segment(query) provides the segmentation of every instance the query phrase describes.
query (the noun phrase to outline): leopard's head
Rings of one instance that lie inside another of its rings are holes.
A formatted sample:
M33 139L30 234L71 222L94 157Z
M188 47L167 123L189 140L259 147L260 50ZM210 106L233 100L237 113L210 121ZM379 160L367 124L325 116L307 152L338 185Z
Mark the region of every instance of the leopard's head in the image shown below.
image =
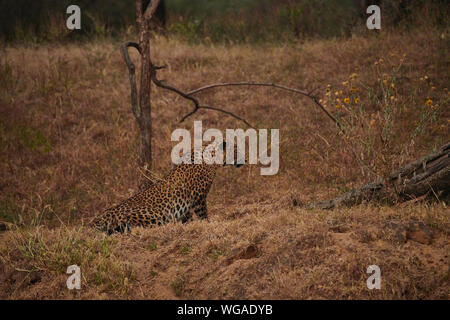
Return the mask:
M213 142L205 146L203 146L201 150L197 150L193 149L187 153L180 153L180 157L183 159L183 163L190 164L198 164L215 165L222 164L223 166L228 165L232 165L236 167L240 167L248 162L247 155L242 155L235 144L233 149L231 150L233 153L233 159L232 163L227 163L227 152L231 152L228 150L226 142L217 143L213 141ZM188 162L184 162L188 159L191 160Z
M244 155L238 150L237 145L238 144L234 144L234 146L230 151L227 147L226 141L224 141L217 147L222 150L223 156L223 166L228 165L232 165L238 168L242 166L246 163L248 162L248 160L245 154ZM232 151L233 153L233 162L231 163L227 163L227 152L229 152Z

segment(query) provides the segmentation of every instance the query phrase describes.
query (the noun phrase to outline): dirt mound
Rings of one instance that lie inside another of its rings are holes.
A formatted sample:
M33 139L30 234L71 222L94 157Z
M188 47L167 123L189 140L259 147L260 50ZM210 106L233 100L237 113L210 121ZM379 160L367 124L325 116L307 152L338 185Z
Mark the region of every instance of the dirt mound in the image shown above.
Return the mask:
M295 208L282 209L274 205L231 221L213 209L211 222L197 221L187 224L174 224L152 229L134 229L131 234L107 236L88 229L40 229L22 233L11 231L2 233L2 298L69 298L198 299L354 299L383 298L404 299L427 298L448 299L449 252L448 231L448 210L441 207L413 209L417 212L411 217L409 208L382 208L362 207L335 212L307 211ZM83 275L82 290L67 291L64 265L72 263L80 265ZM382 290L369 290L366 285L367 267L375 264L381 268ZM419 220L426 217L440 224L433 227ZM432 242L427 236L432 233ZM85 244L81 239L90 239Z

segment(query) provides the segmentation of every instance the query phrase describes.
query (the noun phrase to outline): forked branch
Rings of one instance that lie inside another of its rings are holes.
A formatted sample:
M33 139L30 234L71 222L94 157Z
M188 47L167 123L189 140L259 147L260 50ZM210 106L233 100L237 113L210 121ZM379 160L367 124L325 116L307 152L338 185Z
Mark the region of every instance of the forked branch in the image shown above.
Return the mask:
M159 87L174 92L180 96L190 101L194 104L194 108L188 113L181 118L180 123L185 121L188 118L194 114L200 109L208 109L224 113L244 123L249 127L254 128L248 121L232 112L217 107L205 105L201 105L198 99L192 96L195 94L218 87L233 86L260 86L271 87L299 94L309 98L334 122L341 132L344 132L344 129L338 120L325 109L325 108L312 93L307 91L289 87L275 83L253 82L239 82L217 83L208 85L186 92L167 84L163 81L157 78L157 70L165 68L165 66L156 66L151 63L150 77L154 84ZM128 54L128 47L135 47L140 53L141 50L138 44L133 42L125 42L121 47L121 52L129 71L131 90L131 101L133 112L138 120L139 121L141 112L138 105L137 96L137 92L135 74L135 68Z
M153 66L151 72L151 78L154 83L159 87L169 90L176 93L186 99L192 101L194 105L194 109L180 119L180 123L184 121L189 117L195 113L200 109L207 109L216 111L224 113L233 117L238 120L242 121L244 123L249 127L254 128L251 124L241 117L238 116L232 112L222 109L217 107L204 105L200 105L199 101L188 93L186 93L172 86L165 84L163 81L158 79L156 75L156 71L160 69L165 68L165 66Z
M180 123L182 122L195 113L200 109L208 109L218 111L229 115L243 122L248 126L254 128L246 120L229 111L224 110L213 106L200 105L199 101L191 95L213 88L229 86L261 86L272 87L300 94L309 98L337 125L340 131L344 132L344 129L338 120L330 114L314 95L310 92L273 83L253 82L241 82L217 83L208 85L192 90L188 92L184 92L172 86L168 85L157 79L156 70L164 68L153 66L151 80L158 86L174 92L183 97L194 102L194 109L182 117Z
M292 88L286 86L273 83L251 82L231 82L229 83L220 83L212 84L195 89L188 92L187 95L191 96L193 94L210 89L218 87L231 86L262 86L273 87L284 90L300 94L309 98L334 122L343 133L344 129L338 120L329 113L325 108L318 100L316 96L312 95L312 92L308 92L300 89Z
M121 45L120 49L122 56L125 61L128 68L129 73L129 77L131 89L131 100L132 110L139 124L141 120L141 111L138 104L136 77L135 76L135 66L131 60L128 51L128 47L133 47L137 49L140 54L141 50L137 43L128 41Z
M152 0L144 10L145 10L144 14L143 14L145 19L151 20L151 19L157 8L160 2L160 0Z

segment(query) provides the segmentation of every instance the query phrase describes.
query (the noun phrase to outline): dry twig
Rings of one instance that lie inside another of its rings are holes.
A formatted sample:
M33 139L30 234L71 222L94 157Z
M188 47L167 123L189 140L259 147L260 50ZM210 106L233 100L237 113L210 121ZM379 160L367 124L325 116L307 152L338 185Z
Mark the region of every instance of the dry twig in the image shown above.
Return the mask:
M191 95L213 88L228 86L261 86L272 87L300 94L309 98L335 123L342 132L345 132L338 120L331 115L311 92L309 92L273 83L253 82L241 82L217 83L208 85L192 90L188 92L184 92L172 86L170 86L157 79L156 70L164 68L165 67L153 67L151 77L153 82L158 86L174 92L187 99L191 100L194 104L194 109L190 112L182 117L181 122L182 122L200 109L208 109L218 111L229 115L243 122L248 126L254 128L246 120L229 111L224 110L220 108L204 105L200 105L199 101Z
M187 93L189 96L196 93L209 89L218 87L231 86L264 86L273 87L284 90L300 94L309 98L336 124L343 133L344 130L340 123L330 114L318 100L316 96L312 95L312 93L314 90L310 92L294 88L291 88L286 86L273 83L251 82L231 82L229 83L220 83L212 84L198 88Z

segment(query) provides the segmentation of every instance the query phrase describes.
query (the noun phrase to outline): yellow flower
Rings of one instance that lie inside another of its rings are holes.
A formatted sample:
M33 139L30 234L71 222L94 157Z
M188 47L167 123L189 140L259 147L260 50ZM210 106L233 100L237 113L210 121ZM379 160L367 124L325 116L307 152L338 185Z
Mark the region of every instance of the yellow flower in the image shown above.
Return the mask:
M343 106L340 105L336 105L336 108L341 108Z
M336 90L335 95L338 96L339 94L338 90L337 92Z
M433 102L429 97L426 102L427 107L428 106L430 106L434 103Z
M354 100L355 104L358 104L360 100L358 99L360 98L355 98Z
M345 98L344 101L344 103L349 104L350 103L350 99L349 98Z

